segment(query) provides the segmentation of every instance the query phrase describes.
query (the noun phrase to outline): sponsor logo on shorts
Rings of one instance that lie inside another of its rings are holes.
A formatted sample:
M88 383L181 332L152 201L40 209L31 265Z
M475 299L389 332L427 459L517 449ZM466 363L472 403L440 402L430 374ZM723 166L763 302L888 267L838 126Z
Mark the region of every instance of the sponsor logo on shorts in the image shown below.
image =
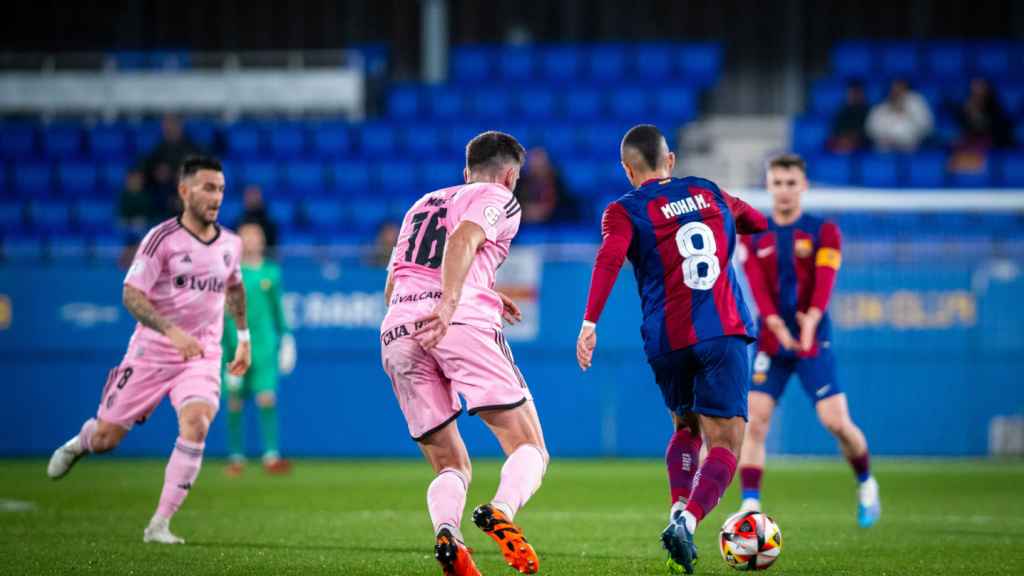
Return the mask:
M409 336L414 332L419 330L426 322L416 321L413 324L411 333L407 324L403 324L396 326L385 332L381 335L381 339L384 346L388 346L393 342L398 339Z
M391 304L413 303L424 300L434 300L442 298L442 291L423 291L423 292L412 294L395 295L392 297Z
M831 384L827 384L817 389L815 393L818 398L822 398L831 390L832 386Z

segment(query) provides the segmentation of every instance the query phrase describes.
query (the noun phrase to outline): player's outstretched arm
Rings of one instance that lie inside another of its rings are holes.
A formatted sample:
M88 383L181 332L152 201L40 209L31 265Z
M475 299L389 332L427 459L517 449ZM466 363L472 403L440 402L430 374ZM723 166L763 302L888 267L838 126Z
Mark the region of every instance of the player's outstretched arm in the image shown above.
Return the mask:
M620 204L613 202L606 209L602 218L602 243L598 250L595 260L582 327L577 339L576 356L580 368L585 371L592 365L593 354L596 347L596 324L610 295L616 279L627 255L633 236L633 225L628 213Z
M431 314L418 320L416 324L420 328L413 334L427 351L437 345L446 333L451 319L459 302L466 277L478 250L486 240L485 232L481 226L472 221L463 221L447 239L442 264L442 296Z
M246 296L243 283L239 282L226 288L226 308L236 325L239 336L234 358L228 367L229 373L234 376L243 376L251 364L251 343L248 332Z
M140 324L164 335L169 338L172 344L182 354L184 361L203 355L202 345L196 339L183 331L159 313L148 299L143 291L127 284L123 288L123 303L125 307Z

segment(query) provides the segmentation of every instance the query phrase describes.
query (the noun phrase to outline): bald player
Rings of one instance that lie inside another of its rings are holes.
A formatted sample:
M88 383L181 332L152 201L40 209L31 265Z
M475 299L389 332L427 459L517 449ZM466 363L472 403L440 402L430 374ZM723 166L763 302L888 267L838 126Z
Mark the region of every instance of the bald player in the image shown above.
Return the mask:
M661 132L653 125L638 125L629 130L621 142L621 163L633 189L608 206L602 220L603 241L596 258L586 310L577 343L577 359L582 371L591 368L597 341L597 323L624 260L628 257L634 269L642 303L643 319L641 330L645 352L676 429L665 452L672 500L669 525L662 533L662 545L669 551L669 568L692 573L697 551L692 537L700 521L714 508L732 480L745 429L749 380L748 344L755 340L752 321L731 265L737 233L748 234L767 229L766 217L708 180L694 177L672 178L675 158ZM709 448L704 464L697 466L704 436Z

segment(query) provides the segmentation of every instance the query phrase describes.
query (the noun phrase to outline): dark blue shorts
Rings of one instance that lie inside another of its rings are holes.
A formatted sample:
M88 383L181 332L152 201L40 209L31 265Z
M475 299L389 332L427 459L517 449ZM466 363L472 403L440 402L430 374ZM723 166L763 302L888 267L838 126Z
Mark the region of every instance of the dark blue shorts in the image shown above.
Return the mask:
M751 387L751 391L762 392L768 394L778 401L784 393L786 385L794 372L798 375L803 389L810 400L814 403L843 392L838 384L835 357L830 348L822 348L817 356L802 359L791 353L783 353L772 356L760 351L755 359Z
M746 340L740 337L726 336L705 341L684 349L676 350L650 360L651 366L667 407L676 414L682 416L690 412L721 418L742 417L746 419L748 414L747 399L750 379L749 358Z

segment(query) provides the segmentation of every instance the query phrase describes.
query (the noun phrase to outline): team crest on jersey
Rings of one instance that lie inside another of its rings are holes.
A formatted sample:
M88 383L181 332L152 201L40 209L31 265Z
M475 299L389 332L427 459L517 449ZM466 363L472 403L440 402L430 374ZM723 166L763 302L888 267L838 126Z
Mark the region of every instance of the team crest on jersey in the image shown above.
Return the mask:
M813 251L813 243L811 239L805 238L795 240L794 251L797 257L802 258L809 257Z
M229 251L225 251L223 255L224 266L230 268L231 264L232 257L230 252Z
M501 215L501 210L494 206L489 206L485 208L484 213L485 218L490 225L495 225L498 221Z
M260 280L260 286L261 290L265 291L269 291L271 289L272 283L269 279L265 278Z

